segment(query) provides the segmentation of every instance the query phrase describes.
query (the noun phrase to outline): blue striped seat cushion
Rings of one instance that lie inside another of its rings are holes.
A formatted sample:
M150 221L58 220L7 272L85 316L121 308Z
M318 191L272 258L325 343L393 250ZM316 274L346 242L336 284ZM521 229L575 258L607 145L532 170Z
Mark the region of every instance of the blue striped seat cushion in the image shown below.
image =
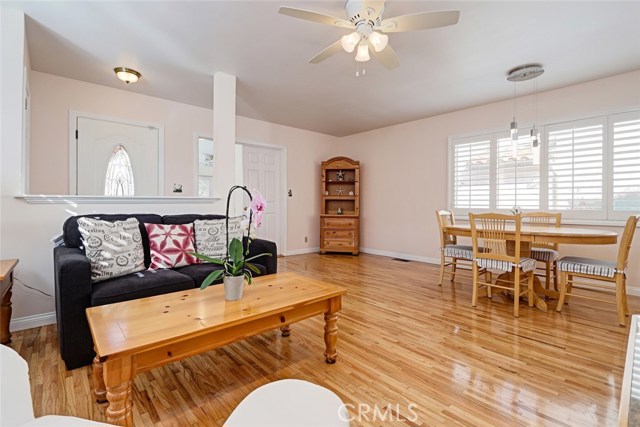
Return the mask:
M444 255L447 257L452 257L456 258L465 259L471 261L473 260L473 250L472 246L458 245L447 245L444 249Z
M616 265L614 262L605 261L587 258L577 257L564 257L558 261L558 269L561 271L594 275L611 278L613 278L617 272Z
M515 265L514 263L507 261L498 260L482 258L475 259L479 266L484 268L491 269L495 269L505 271L511 271ZM529 258L522 258L520 261L520 266L523 272L527 272L535 270L536 266L536 260Z
M559 257L559 252L552 249L542 248L531 248L531 258L535 259L535 260L543 262L547 262L556 261Z

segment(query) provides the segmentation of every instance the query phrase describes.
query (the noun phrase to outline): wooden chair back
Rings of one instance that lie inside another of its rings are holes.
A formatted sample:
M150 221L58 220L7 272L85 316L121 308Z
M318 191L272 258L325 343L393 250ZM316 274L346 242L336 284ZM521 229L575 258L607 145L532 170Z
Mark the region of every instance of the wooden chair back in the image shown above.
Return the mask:
M561 221L562 213L536 212L532 212L530 213L522 214L522 219L523 223L530 227L534 228L561 227ZM538 241L530 243L532 248L541 248L557 250L560 244L556 243Z
M469 217L471 228L472 242L474 255L474 259L482 258L515 263L519 263L520 259L520 243L521 215L508 215L496 213L476 214L469 213ZM515 246L512 246L507 242L513 242ZM516 236L511 236L513 230ZM478 248L483 248L482 252Z
M631 215L628 219L626 223L620 243L618 254L616 270L623 271L627 268L629 254L631 246L638 222L640 220L640 216Z
M436 215L440 233L441 249L448 245L457 244L457 237L446 232L446 227L451 225L455 225L455 220L454 215L452 211L444 210L436 210Z

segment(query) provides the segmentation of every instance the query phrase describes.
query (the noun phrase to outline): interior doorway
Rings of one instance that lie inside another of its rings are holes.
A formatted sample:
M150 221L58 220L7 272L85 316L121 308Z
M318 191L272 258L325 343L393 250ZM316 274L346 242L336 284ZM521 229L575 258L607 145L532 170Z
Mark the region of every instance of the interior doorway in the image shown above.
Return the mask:
M287 233L285 189L286 185L286 149L282 147L242 142L238 142L236 152L236 167L242 170L236 170L236 180L242 180L241 184L247 187L250 191L256 189L262 194L266 201L267 206L261 227L256 230L257 237L275 242L277 246L279 255L286 253L286 237ZM246 207L249 200L245 200Z

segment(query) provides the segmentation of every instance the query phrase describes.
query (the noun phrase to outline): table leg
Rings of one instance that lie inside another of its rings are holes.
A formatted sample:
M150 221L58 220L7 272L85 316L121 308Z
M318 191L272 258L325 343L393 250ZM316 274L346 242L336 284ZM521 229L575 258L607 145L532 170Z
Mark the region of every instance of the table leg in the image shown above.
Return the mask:
M555 293L557 298L558 293L554 291L543 288L539 278L534 275L534 304L539 310L543 312L547 312L548 308L544 299L539 296L539 294L546 295L550 293ZM511 273L507 272L501 274L496 280L496 284L498 280L499 281L513 282L513 278Z
M94 391L95 398L97 403L107 403L106 388L104 378L103 364L100 362L100 358L96 355L93 361L93 367Z
M338 313L341 307L341 297L330 299L329 306L329 310L324 314L325 324L325 328L324 337L326 349L324 354L325 356L326 363L331 364L335 363L337 359L337 352L336 348L337 342L337 333L338 329L337 325Z
M291 326L289 325L285 325L287 326L283 326L279 329L281 329L282 335L284 337L289 337L291 332Z
M130 357L113 360L108 360L103 364L104 374L104 379L106 386L106 396L109 402L106 412L107 423L129 427L133 427L132 406L132 398L131 391L134 372L134 368Z
M4 296L1 303L0 310L0 344L7 344L11 342L11 334L9 329L11 316L12 312L12 306L11 302L12 290L10 286Z

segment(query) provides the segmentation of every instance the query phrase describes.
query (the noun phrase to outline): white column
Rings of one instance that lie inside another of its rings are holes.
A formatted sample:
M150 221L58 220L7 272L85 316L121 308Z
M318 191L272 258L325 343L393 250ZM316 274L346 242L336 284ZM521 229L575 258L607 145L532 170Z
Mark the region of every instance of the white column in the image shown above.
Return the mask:
M234 185L235 173L236 115L236 77L222 72L218 72L214 74L213 103L213 131L215 168L217 172L215 172L216 179L214 183L214 195L225 198L230 187Z

